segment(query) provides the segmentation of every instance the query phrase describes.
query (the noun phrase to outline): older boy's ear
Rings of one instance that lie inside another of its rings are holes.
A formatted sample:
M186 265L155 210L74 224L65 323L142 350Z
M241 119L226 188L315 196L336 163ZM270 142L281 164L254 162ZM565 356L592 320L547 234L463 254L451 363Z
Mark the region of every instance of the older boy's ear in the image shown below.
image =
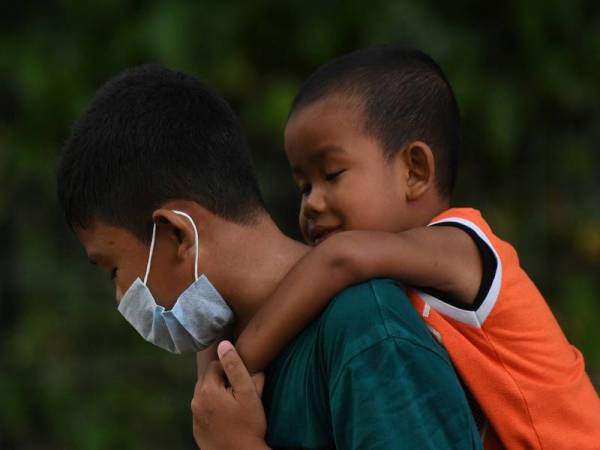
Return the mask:
M195 234L192 225L188 219L175 213L171 210L166 208L161 208L154 211L152 216L154 221L157 225L157 230L161 230L173 244L177 246L177 256L183 259L190 250L195 251Z
M419 198L434 186L435 174L435 158L431 149L427 144L421 141L414 141L409 144L402 153L407 170L407 189L406 193L408 201L416 200Z

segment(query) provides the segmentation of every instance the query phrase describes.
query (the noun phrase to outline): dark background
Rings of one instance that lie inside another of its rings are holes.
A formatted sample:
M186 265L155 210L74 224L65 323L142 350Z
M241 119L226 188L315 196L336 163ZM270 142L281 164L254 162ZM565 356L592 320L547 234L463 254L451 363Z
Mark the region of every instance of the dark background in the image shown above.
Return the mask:
M297 197L282 150L282 133L288 109L300 82L318 65L339 54L373 43L398 42L426 50L443 66L456 92L463 117L464 157L454 204L479 207L500 236L516 245L522 263L547 298L570 340L582 350L595 385L600 386L600 276L599 150L600 132L600 3L594 0L481 2L457 0L448 2L414 0L326 1L167 1L59 1L3 3L0 23L0 449L193 449L189 405L195 380L194 356L172 356L144 342L117 312L109 277L92 267L64 223L56 202L54 173L57 155L71 125L101 83L128 66L154 61L194 74L218 88L239 112L250 141L268 207L285 231L296 236Z

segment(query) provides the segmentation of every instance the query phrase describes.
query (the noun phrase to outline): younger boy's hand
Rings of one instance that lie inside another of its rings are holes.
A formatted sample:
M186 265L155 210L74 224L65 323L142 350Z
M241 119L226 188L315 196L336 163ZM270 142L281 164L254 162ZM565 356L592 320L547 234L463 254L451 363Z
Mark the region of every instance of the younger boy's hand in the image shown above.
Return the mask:
M196 442L202 450L223 449L265 449L266 418L260 397L264 384L263 373L251 376L231 343L223 340L218 347L219 361L213 361L207 369L202 380L198 381L191 404L193 416L193 429Z

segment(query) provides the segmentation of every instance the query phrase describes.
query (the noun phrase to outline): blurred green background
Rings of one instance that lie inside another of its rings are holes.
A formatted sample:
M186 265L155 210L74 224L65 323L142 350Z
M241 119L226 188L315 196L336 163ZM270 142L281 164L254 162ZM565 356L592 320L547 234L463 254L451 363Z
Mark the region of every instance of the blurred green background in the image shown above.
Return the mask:
M194 449L189 408L195 377L194 356L172 356L144 342L117 312L109 277L92 268L64 223L56 202L54 173L57 155L71 125L101 83L128 66L156 61L198 76L218 88L239 112L253 149L261 185L270 210L286 232L296 236L297 197L282 150L282 132L290 103L301 81L318 65L338 54L373 43L398 42L426 50L442 65L455 89L463 116L464 156L455 203L472 205L482 210L499 235L515 244L522 262L548 300L570 340L582 350L595 385L600 387L600 201L600 3L594 0L481 2L458 0L451 2L412 0L330 1L168 1L59 1L4 3L0 22L0 449Z

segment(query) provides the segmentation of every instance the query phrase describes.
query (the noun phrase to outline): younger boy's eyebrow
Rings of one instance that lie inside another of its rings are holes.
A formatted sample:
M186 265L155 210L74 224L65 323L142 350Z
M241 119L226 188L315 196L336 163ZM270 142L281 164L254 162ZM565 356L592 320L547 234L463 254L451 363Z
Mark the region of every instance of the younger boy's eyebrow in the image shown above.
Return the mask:
M334 145L326 145L317 149L313 154L311 159L321 159L328 154L333 153L344 153L346 152L344 148Z
M343 154L347 152L344 148L334 145L325 145L318 148L312 153L308 159L309 163L317 163L319 162L332 153L337 154ZM291 168L293 174L297 175L301 175L303 172L300 166L292 165Z

